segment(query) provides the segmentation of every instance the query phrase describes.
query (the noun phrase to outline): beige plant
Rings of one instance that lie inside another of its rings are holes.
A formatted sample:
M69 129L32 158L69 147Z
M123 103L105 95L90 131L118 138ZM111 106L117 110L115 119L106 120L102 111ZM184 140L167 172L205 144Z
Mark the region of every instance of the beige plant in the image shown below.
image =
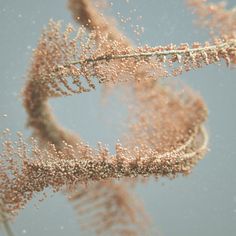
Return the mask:
M1 154L0 183L1 212L9 219L17 214L37 192L42 192L49 186L55 191L63 191L78 211L81 224L84 228L91 228L99 235L149 235L149 220L141 205L129 189L135 180L152 176L173 178L180 174L188 175L207 150L207 135L203 125L207 117L207 109L202 99L186 87L184 93L171 87L158 82L162 78L179 75L183 72L224 61L228 66L236 64L236 47L235 28L231 24L235 19L235 10L225 11L222 5L209 5L204 1L189 0L188 2L201 16L201 22L216 32L211 41L203 44L196 42L191 46L187 44L150 47L133 47L127 38L113 24L107 23L106 19L89 0L69 0L69 7L75 20L82 25L76 30L69 24L63 33L60 23L51 21L43 32L34 53L23 92L23 103L28 115L27 125L33 129L33 137L30 142L25 142L21 134L18 134L18 141L13 141L8 130L2 131L2 140L3 150ZM122 83L129 88L123 90L126 98L131 104L131 115L128 132L124 137L122 142L116 144L114 154L110 153L106 145L99 143L97 148L93 148L83 142L78 135L66 130L57 123L48 104L48 98L68 96L93 91L99 83L107 88ZM218 24L218 19L224 19L224 25Z

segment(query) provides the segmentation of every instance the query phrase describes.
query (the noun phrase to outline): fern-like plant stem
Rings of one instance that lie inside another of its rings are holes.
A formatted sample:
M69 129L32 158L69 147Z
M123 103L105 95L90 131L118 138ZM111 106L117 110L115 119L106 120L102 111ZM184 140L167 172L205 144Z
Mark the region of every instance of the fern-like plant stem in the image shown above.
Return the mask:
M180 56L188 54L192 54L202 52L214 51L218 51L223 49L232 48L232 49L236 47L236 40L232 39L223 43L203 47L193 48L182 49L166 50L162 50L158 49L157 51L145 52L130 53L124 54L104 55L96 57L90 57L82 60L72 61L66 65L63 66L67 66L81 64L94 62L103 61L107 61L119 59L136 58L136 59L154 57L159 57L176 55L180 55Z
M2 223L4 229L6 234L6 236L14 236L13 232L8 221L6 220L5 219Z
M0 223L2 224L2 228L4 229L6 236L14 236L14 234L9 223L9 222L6 217L4 213L4 212L1 207L2 203L1 201L0 210L0 219L1 219Z

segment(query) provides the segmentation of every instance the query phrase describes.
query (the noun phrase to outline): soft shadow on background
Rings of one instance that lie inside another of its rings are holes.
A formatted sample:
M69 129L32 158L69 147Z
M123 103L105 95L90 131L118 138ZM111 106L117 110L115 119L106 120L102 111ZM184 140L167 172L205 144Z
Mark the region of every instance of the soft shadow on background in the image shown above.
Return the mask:
M173 181L162 179L157 182L152 180L145 184L139 184L136 189L137 194L143 201L152 218L159 235L168 236L172 235L191 236L205 235L209 236L236 235L236 121L236 71L227 68L223 63L220 67L212 66L193 72L183 74L179 80L189 85L203 97L209 109L209 118L207 123L210 139L210 150L204 159L193 170L192 174L187 177L179 177ZM25 128L26 115L21 103L20 93L25 81L25 77L30 61L32 50L36 45L42 29L47 23L49 19L60 20L65 24L72 21L70 14L66 7L66 0L49 1L23 0L19 1L9 0L10 1L0 0L0 28L1 32L0 43L0 131L8 127L14 132L19 130L29 137L30 131ZM131 27L119 25L124 31L136 43L155 45L162 44L200 41L203 42L208 39L207 31L196 27L193 22L195 17L186 6L184 0L130 0L128 5L125 0L115 1L110 14L118 17L117 11L124 16L130 15L133 19L133 23L143 26L145 30L138 43ZM119 123L125 115L125 109L114 99L105 109L101 104L101 92L98 88L95 92L51 101L55 114L62 125L80 134L83 139L94 146L98 140L108 144L112 147L121 134L122 129L119 129ZM48 198L42 203L32 202L22 211L13 224L13 228L16 235L44 236L55 235L59 236L68 235L72 236L81 235L75 212L72 207L65 199L62 194L58 193ZM229 0L229 6L236 5L236 0ZM38 209L33 206L37 203Z

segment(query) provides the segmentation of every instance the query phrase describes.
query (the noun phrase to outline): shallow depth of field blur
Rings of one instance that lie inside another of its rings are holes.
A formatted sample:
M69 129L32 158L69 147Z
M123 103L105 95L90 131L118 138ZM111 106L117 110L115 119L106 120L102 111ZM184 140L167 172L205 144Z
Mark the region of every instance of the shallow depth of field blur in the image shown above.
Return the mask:
M236 71L228 69L222 62L221 66L211 66L184 74L177 80L190 86L204 98L209 110L209 116L207 126L210 138L210 150L205 157L193 170L192 174L187 177L179 177L172 181L161 178L158 182L151 179L145 184L138 184L136 190L137 195L144 203L146 210L151 216L157 235L170 236L175 235L190 236L208 235L206 236L236 235L236 122ZM66 0L49 1L23 0L19 1L9 0L0 0L0 130L10 128L13 133L20 130L28 137L31 131L25 128L26 114L22 106L20 93L26 79L26 75L33 49L36 45L42 29L47 23L49 19L62 20L62 25L73 21L69 12L66 7ZM208 31L197 27L194 23L196 17L186 5L184 0L128 0L114 1L113 8L107 12L116 17L120 28L135 44L164 45L171 43L191 42L198 41L203 42L209 38ZM80 134L82 138L92 145L96 145L97 141L101 141L112 146L121 135L123 127L119 124L125 119L126 109L113 95L104 107L101 101L101 91L98 87L96 91L86 94L70 97L50 100L55 114L62 125ZM33 201L21 212L12 225L15 235L44 236L54 235L61 236L65 235L74 236L81 235L76 213L61 193L53 194L49 193L47 199L43 202ZM137 25L145 28L143 33L137 40L137 35L133 32ZM130 16L132 20L127 24L122 24L119 19ZM236 4L236 0L228 0L229 8Z

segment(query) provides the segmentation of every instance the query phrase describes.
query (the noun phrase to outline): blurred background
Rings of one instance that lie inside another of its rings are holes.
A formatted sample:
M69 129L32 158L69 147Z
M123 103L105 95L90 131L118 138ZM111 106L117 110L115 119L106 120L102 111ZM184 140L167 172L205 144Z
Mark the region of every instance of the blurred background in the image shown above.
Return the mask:
M184 74L176 79L189 85L203 97L209 109L209 118L207 122L207 127L210 138L210 150L205 157L193 170L192 174L186 177L179 177L174 180L160 179L158 182L150 179L147 184L138 184L136 191L137 195L143 202L147 211L151 216L158 235L169 236L175 235L188 236L195 236L204 235L211 236L236 236L236 91L235 70L231 70L223 64L219 66L214 65ZM29 138L31 131L25 128L26 114L22 106L21 91L26 79L27 69L30 64L32 49L36 47L38 39L43 28L47 23L49 19L61 20L64 25L72 21L70 13L67 9L67 0L48 1L24 0L0 0L0 130L10 128L12 132L21 131ZM178 44L182 42L191 43L195 41L203 42L209 38L207 30L198 28L193 22L196 18L187 7L184 0L120 0L114 1L112 9L107 12L118 19L122 16L126 17L130 16L133 20L127 25L118 25L132 41L136 44L163 45L170 43ZM97 88L94 92L66 98L50 100L55 114L62 125L76 132L91 145L96 145L97 141L109 144L111 148L121 135L122 131L120 124L126 113L126 109L113 96L104 107L101 102L101 89ZM41 236L64 235L76 236L81 234L75 211L60 192L47 198L42 204L33 200L19 215L12 225L15 235ZM138 40L133 31L137 24L144 28L144 32ZM228 6L232 7L236 2L235 0L228 0Z

